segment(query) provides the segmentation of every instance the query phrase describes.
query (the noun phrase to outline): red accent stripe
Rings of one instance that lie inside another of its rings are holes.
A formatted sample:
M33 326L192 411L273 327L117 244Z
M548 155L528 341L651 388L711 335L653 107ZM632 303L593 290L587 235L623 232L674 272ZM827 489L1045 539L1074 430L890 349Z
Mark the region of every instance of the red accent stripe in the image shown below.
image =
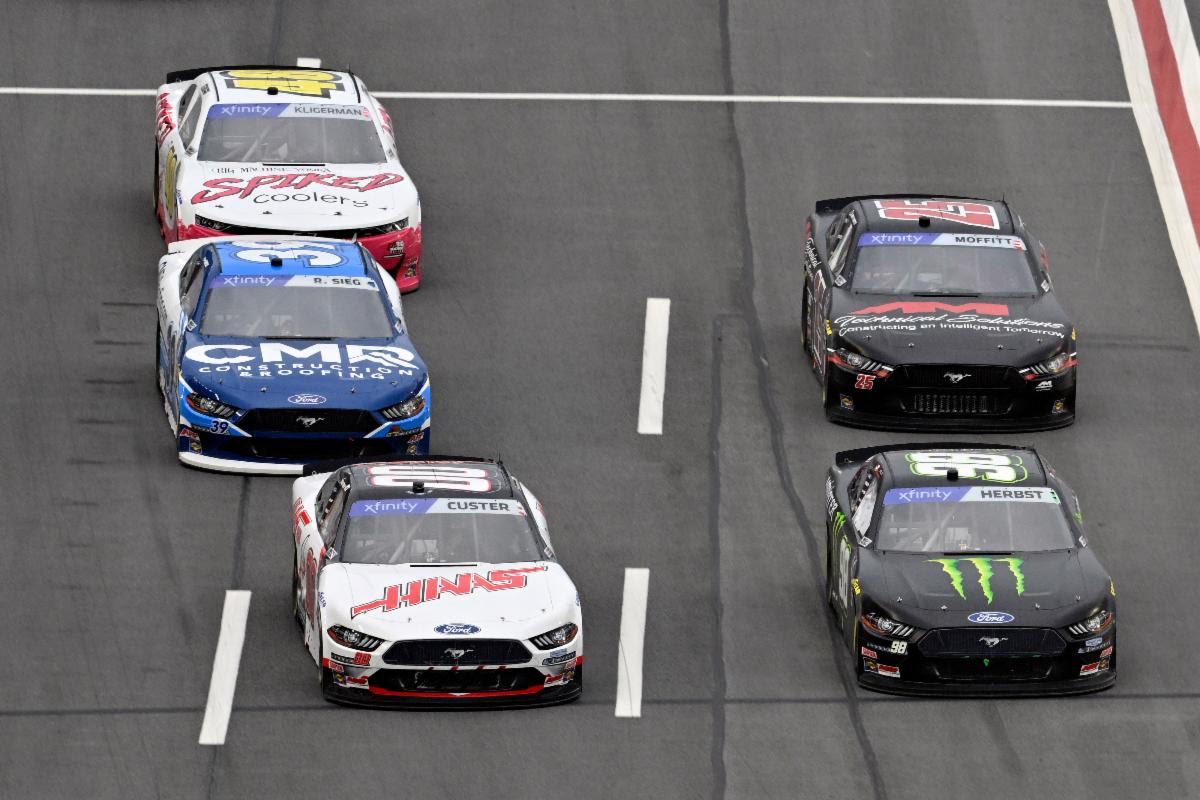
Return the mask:
M395 691L369 686L369 693L386 696L422 697L431 698L480 698L534 694L543 690L544 686L536 685L525 689L487 692L445 693L435 692Z
M1160 0L1132 0L1144 45L1160 118L1163 124L1195 232L1200 237L1200 148L1189 115L1182 88L1178 64L1171 44Z

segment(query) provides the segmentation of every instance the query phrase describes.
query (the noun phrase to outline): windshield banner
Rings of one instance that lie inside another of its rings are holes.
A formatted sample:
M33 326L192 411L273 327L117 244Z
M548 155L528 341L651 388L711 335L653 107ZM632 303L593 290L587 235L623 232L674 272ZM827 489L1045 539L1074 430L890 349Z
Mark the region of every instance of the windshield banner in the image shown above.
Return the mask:
M858 242L859 247L876 246L959 246L1000 248L1024 251L1026 248L1022 238L1015 236L945 233L888 233L864 233L860 235Z
M407 514L503 514L524 516L525 510L519 502L511 500L483 500L448 498L398 498L396 499L369 499L359 500L352 504L349 513L349 517L362 517Z
M887 491L883 501L884 505L894 505L916 503L987 502L992 501L1062 504L1056 492L1049 488L1024 488L1020 489L981 487L944 487L933 487L894 488Z

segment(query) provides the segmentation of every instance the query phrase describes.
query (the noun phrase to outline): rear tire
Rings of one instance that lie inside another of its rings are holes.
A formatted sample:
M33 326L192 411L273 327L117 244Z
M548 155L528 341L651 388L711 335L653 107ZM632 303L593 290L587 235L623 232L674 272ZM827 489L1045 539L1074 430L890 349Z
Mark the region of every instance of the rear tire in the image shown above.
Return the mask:
M299 597L300 585L298 576L295 569L295 560L293 560L292 569L292 610L293 618L303 637L303 621Z

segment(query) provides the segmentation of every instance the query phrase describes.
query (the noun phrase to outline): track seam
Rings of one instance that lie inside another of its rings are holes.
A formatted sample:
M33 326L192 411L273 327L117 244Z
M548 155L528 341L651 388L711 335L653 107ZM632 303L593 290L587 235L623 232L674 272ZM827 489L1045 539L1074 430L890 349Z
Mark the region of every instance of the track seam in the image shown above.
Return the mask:
M713 730L710 757L713 781L712 794L713 800L723 800L726 794L727 777L724 759L726 732L726 703L727 682L725 673L723 643L723 620L724 610L721 589L720 509L721 497L720 458L720 427L722 411L722 357L721 346L725 318L718 317L713 321L709 446L709 536L713 553L712 590L714 601L714 633L711 651L713 678L711 705Z
M240 490L238 508L237 527L235 533L231 585L232 589L242 589L244 555L246 532L248 527L250 480L250 476L242 476Z
M738 202L741 212L738 226L742 257L741 302L749 330L752 355L757 373L761 403L768 422L777 475L800 531L816 586L822 584L819 552L803 504L794 486L784 443L782 418L774 398L768 364L765 338L755 299L754 247L750 228L747 185L744 157L736 117L736 107L730 105L728 112ZM887 793L879 763L865 728L857 695L856 682L850 674L842 654L844 646L822 599L817 612L827 620L833 659L843 685L847 710L876 800L887 800ZM730 30L730 0L720 0L720 23L725 91L731 95L735 90L732 62L732 42Z

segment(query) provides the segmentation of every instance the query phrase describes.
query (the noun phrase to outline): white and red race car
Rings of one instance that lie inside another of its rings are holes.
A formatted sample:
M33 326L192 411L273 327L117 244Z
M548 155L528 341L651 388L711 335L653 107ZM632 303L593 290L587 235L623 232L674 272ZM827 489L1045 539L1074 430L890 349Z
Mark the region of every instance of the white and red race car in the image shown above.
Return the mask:
M583 690L583 635L580 596L565 570L557 563L540 503L500 462L479 459L435 457L349 465L294 481L292 523L295 548L293 579L294 613L319 674L321 690L328 700L354 705L415 706L442 705L549 705L577 700Z
M314 235L359 241L393 275L403 293L420 287L421 211L417 190L398 159L389 113L353 73L311 68L254 66L189 69L169 73L157 96L154 205L165 241L228 235Z

